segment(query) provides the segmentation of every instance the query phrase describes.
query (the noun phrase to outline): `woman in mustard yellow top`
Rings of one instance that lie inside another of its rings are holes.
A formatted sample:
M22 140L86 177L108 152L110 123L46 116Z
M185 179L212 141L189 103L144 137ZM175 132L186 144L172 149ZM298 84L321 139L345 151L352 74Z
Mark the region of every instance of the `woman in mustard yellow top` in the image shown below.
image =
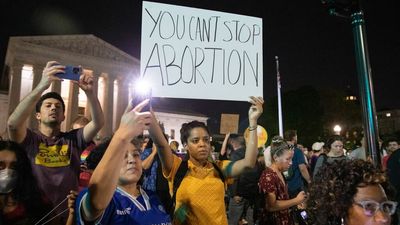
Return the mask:
M175 210L173 224L220 225L224 225L228 224L226 215L224 199L225 191L225 185L220 178L217 169L207 160L211 150L210 139L210 134L207 127L203 122L193 121L182 126L181 131L181 141L189 156L187 172L176 193ZM226 160L219 162L216 165L226 178L234 177L240 175L246 167L254 167L257 157L258 152L257 145L257 121L262 113L264 100L260 97L251 97L250 101L251 105L249 111L249 136L247 140L245 158L241 160L234 162ZM171 189L177 171L182 161L179 157L173 154L158 125L153 122L150 128L150 134L158 148L158 153L160 157L164 176L168 178Z

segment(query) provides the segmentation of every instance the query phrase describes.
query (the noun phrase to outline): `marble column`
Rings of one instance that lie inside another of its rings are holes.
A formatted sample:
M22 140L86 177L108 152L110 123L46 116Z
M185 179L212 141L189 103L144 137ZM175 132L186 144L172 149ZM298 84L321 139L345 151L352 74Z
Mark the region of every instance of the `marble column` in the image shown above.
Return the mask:
M92 72L93 78L93 90L94 94L98 99L98 86L99 78L101 75L101 73L97 73L94 71ZM89 104L87 101L85 108L84 116L90 120L91 120L91 107L90 109Z
M61 81L53 81L52 85L51 86L51 92L56 92L60 94L61 94Z
M44 67L43 65L35 64L33 66L33 75L32 90L38 85L42 77L43 67ZM32 113L32 114L29 119L29 127L34 130L37 129L38 125L38 122L35 115L36 111L35 109Z
M78 115L79 105L79 91L82 91L77 84L73 84L71 81L69 89L68 103L68 106L65 112L65 118L66 116L65 123L65 130L68 131L71 129L72 121L76 119Z
M119 127L120 121L123 114L128 104L129 98L129 82L125 80L121 79L119 80L118 81L118 87L117 100L116 105L117 103L116 112L116 129Z
M19 62L14 62L11 66L11 71L9 91L9 97L8 101L9 103L8 116L12 113L19 103L21 91L21 79L22 73L23 63Z
M100 133L102 137L108 137L112 135L112 131L113 113L113 89L114 83L112 78L113 77L108 74L107 73L104 77L104 83L105 81L104 90L104 97L102 107L104 115L105 122L103 127Z

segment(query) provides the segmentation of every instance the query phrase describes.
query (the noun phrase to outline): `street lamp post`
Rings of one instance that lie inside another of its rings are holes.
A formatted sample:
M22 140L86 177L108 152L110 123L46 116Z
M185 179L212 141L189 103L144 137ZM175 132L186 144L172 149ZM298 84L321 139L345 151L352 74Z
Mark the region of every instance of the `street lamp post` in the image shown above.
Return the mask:
M322 3L328 8L329 14L347 18L351 18L351 22L352 26L355 49L356 61L359 85L360 85L360 91L361 103L363 111L363 118L364 132L366 139L367 148L371 156L373 162L376 167L381 168L380 152L378 150L378 134L376 113L373 90L372 84L371 69L369 62L369 59L365 29L365 25L364 14L361 5L361 0L322 0Z

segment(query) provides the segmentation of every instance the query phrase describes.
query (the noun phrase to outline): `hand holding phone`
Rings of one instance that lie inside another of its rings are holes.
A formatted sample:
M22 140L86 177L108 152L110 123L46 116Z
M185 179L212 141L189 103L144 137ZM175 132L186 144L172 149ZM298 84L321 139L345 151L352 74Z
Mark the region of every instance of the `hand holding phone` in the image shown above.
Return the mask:
M63 79L65 79L79 81L80 77L80 76L82 73L82 68L79 66L74 66L69 65L65 66L65 72L63 73L56 73L55 75L60 78Z
M132 106L135 107L141 102L147 99L149 99L149 103L145 106L143 107L141 111L143 111L141 112L150 111L151 105L151 99L152 95L151 93L151 89L149 88L148 90L142 91L138 91L138 89L134 89L133 93Z

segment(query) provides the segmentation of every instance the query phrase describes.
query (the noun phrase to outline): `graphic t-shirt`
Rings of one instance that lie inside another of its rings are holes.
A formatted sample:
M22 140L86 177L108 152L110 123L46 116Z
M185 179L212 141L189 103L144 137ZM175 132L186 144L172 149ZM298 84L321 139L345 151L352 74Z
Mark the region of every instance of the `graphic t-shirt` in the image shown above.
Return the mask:
M146 191L140 188L141 195L137 197L134 197L122 189L118 187L115 192L109 204L103 214L94 224L99 224L106 225L104 224L123 225L171 225L171 220L160 202L154 192ZM84 189L79 195L76 201L76 224L80 225L85 224L81 212L83 211L82 206L88 195L88 189Z
M178 217L181 219L174 218L173 223L176 224L180 224L180 221L186 221L186 224L207 225L223 225L228 224L226 215L224 199L225 193L225 185L210 162L206 167L201 167L194 165L189 159L188 164L188 171L181 183L176 194L176 198L175 215L180 215L184 214L184 218ZM170 173L165 177L169 180L171 194L172 193L172 184L177 171L182 161L178 156L173 155L173 167ZM225 176L230 175L231 161L226 160L217 162L217 165L221 170Z
M22 144L25 148L25 150L32 166L33 174L37 180L38 185L45 196L51 203L54 207L64 200L71 190L78 190L78 181L80 169L80 156L82 152L86 147L86 144L83 137L83 128L64 133L62 131L58 136L53 138L45 136L39 132L34 132L28 129L25 139ZM67 200L61 206L57 207L56 212L60 212L67 208Z

